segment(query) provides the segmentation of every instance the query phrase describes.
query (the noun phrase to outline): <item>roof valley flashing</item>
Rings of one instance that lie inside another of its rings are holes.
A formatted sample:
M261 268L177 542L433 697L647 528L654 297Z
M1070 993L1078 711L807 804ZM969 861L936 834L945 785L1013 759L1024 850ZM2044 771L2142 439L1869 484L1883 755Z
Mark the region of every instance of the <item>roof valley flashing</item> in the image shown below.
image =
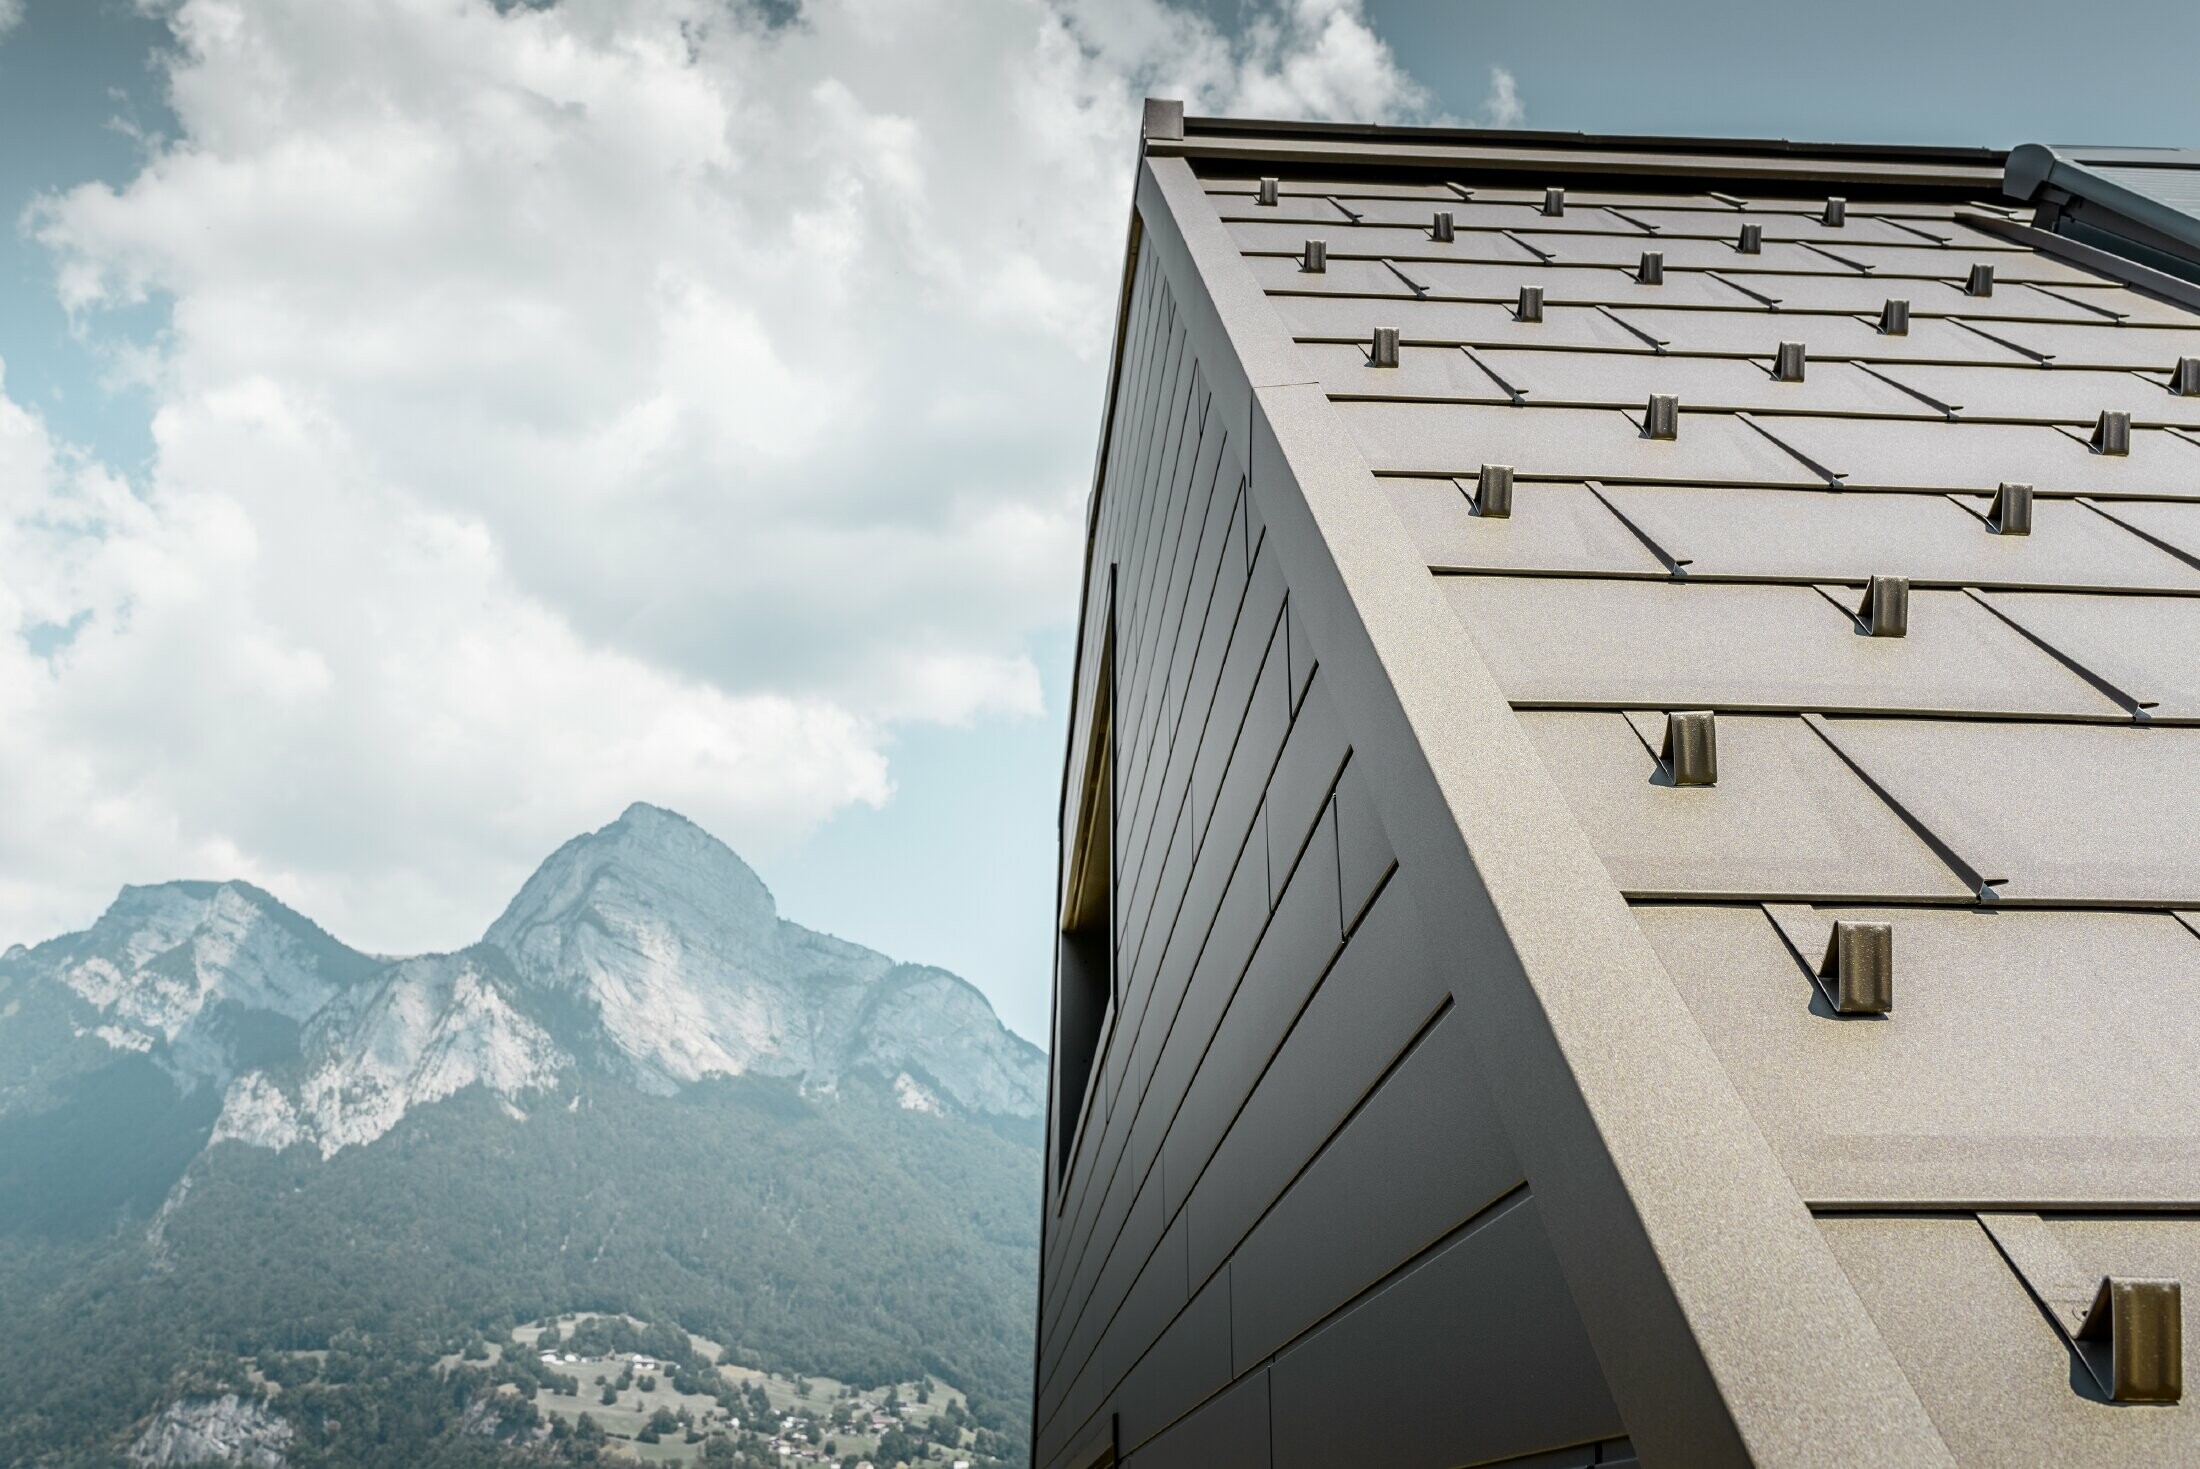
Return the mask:
M2181 1290L2200 1254L2200 636L2200 316L2163 266L2025 219L2021 153L1204 120L1149 103L1090 536L1061 824L1065 881L1033 1418L1036 1465L1647 1464L1907 1465L2178 1462L2200 1439L2182 1392Z

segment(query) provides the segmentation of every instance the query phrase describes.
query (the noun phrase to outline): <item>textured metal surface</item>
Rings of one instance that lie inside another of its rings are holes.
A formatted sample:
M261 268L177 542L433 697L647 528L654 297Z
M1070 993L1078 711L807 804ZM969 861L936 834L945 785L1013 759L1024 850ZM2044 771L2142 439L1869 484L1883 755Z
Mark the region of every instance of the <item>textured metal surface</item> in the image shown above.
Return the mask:
M2146 729L1988 721L1891 721L1839 719L1824 722L1830 737L1880 789L1942 840L2004 900L2200 905L2200 735L2194 728Z
M1894 1348L1959 1463L1967 1465L2081 1465L2115 1469L2148 1469L2191 1461L2200 1437L2200 1411L2189 1401L2169 1407L2110 1403L1979 1222L1965 1217L1833 1216L1820 1221L1825 1236L1889 1344ZM2176 1256L2200 1266L2200 1220L2132 1221L2123 1227L2128 1239L2101 1248L2095 1241L2073 1242L2069 1226L2051 1222L2075 1262L2104 1274L2115 1268L2110 1257Z
M1425 562L1431 567L1469 570L1623 572L1662 576L1665 565L1587 486L1570 483L1515 484L1510 513L1501 519L1476 516L1467 489L1475 480L1398 478L1382 481L1380 491L1396 507Z
M2190 1105L2191 1058L2200 1052L2200 940L2168 913L1773 905L1769 911L1752 906L1645 905L1635 915L1804 1197L1819 1206L2164 1207L2200 1195L2200 1113ZM1838 1022L1810 981L1837 920L1882 922L1891 928L1900 981L1892 1019L1864 1024Z
M1875 573L1905 575L1916 585L2155 589L2200 592L2200 568L2147 543L2089 508L2066 501L2035 502L2036 535L1996 536L1987 525L1991 497L1828 492L1804 494L1764 490L1610 485L1603 491L1609 503L1694 576L1858 582ZM2200 507L2145 506L2146 511L2190 508L2193 542L2200 547Z
M1707 789L1676 789L1656 758L1665 723L1662 713L1639 733L1624 714L1534 710L1518 716L1621 892L1638 897L1785 897L1961 899L1971 890L1800 718L1732 715L1719 720L1719 783Z
M1518 704L1548 707L1715 707L1728 710L1872 710L1912 712L1983 712L2040 717L2123 718L2125 711L1993 613L1959 591L1920 591L1912 595L1908 637L1864 636L1856 618L1809 586L1732 584L1677 585L1639 580L1463 577L1444 577L1441 585L1508 697Z

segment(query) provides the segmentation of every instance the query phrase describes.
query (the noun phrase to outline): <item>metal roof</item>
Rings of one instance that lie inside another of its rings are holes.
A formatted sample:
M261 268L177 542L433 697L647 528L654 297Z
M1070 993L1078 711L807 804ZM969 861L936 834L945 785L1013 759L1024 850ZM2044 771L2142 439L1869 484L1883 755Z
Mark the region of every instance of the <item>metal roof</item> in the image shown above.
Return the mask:
M1753 1444L1796 1446L1887 1386L1854 1352L1810 1337L1826 1320L1866 1320L1939 1436L1931 1454L1877 1444L1845 1462L2156 1464L2196 1452L2200 1408L2116 1405L2037 1263L1997 1246L1994 1219L2035 1214L2086 1278L2200 1271L2200 600L2200 309L2145 261L2128 271L2056 234L2112 211L2178 246L2200 246L2200 155L2083 149L1921 149L1183 120L1149 112L1145 198L1163 202L1236 359L1236 391L1272 437L1356 614L1352 627L1506 933L1610 1160ZM1823 959L1840 921L1892 930L1892 1012L1839 1014ZM1717 783L1683 785L1665 745L1669 714L1712 710ZM1768 1140L1784 1185L1711 1159L1715 1127ZM1708 1052L1637 1049L1663 996L1676 997ZM1608 1278L1557 1235L1592 1330ZM1658 1093L1702 1086L1740 1106L1689 1120ZM1765 1232L1757 1259L1712 1243L1743 1219ZM1823 1371L1818 1429L1795 1427L1805 1377ZM2013 195L2063 212L2031 225L1999 196L2005 172ZM1787 1291L1791 1321L1758 1318Z

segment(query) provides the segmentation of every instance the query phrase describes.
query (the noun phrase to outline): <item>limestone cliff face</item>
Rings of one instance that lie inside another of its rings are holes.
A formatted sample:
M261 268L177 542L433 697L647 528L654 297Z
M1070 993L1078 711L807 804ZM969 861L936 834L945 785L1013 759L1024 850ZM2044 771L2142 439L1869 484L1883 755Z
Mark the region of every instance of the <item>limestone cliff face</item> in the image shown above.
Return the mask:
M224 1100L212 1138L280 1148L305 1142L328 1155L382 1136L414 1107L481 1085L516 1112L576 1074L604 1075L663 1095L716 1074L795 1077L810 1092L827 1095L851 1069L879 1073L909 1108L1032 1120L1044 1109L1044 1055L1002 1026L980 992L946 971L909 965L781 919L762 880L726 846L674 812L637 804L608 826L565 844L531 877L479 945L457 954L381 960L350 950L267 894L245 884L183 882L127 889L90 930L0 957L0 1054L25 1053L18 1080L84 1067L88 1056L121 1051L150 1057L186 1091L215 1086Z
M715 1073L796 1076L825 1087L852 1065L913 1075L942 1097L967 1111L1035 1118L1044 1106L1044 1055L1003 1027L979 991L945 971L896 964L885 956L782 920L764 883L730 849L673 812L637 804L609 826L565 845L538 870L488 932L484 944L507 955L523 987L576 1000L596 1015L604 1040L646 1085L665 1090Z

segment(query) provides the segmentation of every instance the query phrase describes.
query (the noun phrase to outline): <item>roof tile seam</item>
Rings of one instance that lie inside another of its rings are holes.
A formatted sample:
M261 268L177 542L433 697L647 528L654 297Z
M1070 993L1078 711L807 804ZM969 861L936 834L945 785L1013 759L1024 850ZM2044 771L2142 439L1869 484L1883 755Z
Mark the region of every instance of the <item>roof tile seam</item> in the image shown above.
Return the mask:
M2008 883L2007 877L1990 877L1962 856L1952 845L1898 799L1834 738L1823 717L1807 713L1800 716L1804 724L1825 743L1894 814L1904 821L1937 856L1984 902L1999 899L1990 888Z

